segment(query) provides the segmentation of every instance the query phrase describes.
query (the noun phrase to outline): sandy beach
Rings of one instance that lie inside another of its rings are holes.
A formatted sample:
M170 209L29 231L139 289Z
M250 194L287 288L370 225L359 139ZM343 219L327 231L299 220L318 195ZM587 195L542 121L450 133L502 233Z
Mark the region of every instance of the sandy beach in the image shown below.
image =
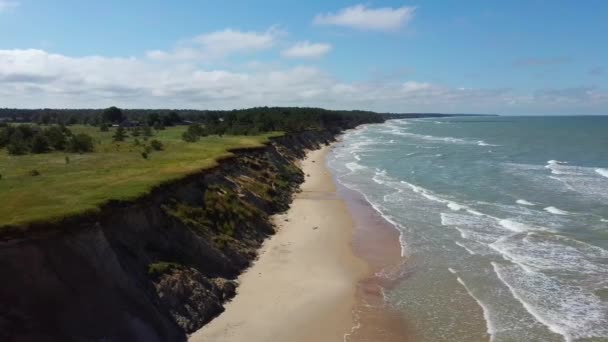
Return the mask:
M239 278L238 294L226 307L226 311L204 327L190 336L190 341L214 341L219 342L250 341L343 341L345 334L349 333L354 325L352 311L356 304L357 285L370 271L368 264L354 255L352 246L354 223L346 204L336 193L336 187L330 173L325 164L325 156L331 147L324 147L319 150L311 151L301 163L306 179L288 212L274 217L278 230L277 234L265 242L257 262Z

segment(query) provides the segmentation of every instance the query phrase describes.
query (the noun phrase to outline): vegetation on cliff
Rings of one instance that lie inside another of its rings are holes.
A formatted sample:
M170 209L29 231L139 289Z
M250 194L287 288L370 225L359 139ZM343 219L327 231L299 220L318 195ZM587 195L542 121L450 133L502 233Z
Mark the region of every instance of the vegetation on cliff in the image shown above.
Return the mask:
M109 200L129 200L147 193L155 186L216 165L218 160L232 155L231 149L259 147L268 141L269 137L280 135L280 133L267 133L254 136L207 136L194 143L185 143L180 137L188 127L178 126L158 131L151 142L142 141L130 135L119 141L113 141L117 128L101 131L98 127L74 125L69 128L75 135L85 134L93 138L95 153L80 154L63 151L52 151L42 154L30 154L12 157L5 148L0 150L0 194L3 204L0 208L0 226L25 224L30 222L57 219L95 209ZM146 157L142 158L144 152Z

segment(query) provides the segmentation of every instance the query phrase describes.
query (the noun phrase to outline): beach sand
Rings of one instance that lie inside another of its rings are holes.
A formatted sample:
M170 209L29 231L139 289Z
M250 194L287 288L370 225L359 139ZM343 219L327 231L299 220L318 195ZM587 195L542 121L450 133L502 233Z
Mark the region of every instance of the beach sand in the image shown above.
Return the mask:
M258 260L239 279L238 295L226 306L226 311L201 329L190 336L190 341L234 342L239 341L344 341L344 335L350 332L355 323L353 319L353 309L357 304L358 282L370 275L371 267L355 255L352 248L354 223L346 202L339 197L331 174L325 164L325 156L331 147L324 147L319 150L311 151L301 163L306 179L288 212L274 217L278 230L276 235L265 242Z

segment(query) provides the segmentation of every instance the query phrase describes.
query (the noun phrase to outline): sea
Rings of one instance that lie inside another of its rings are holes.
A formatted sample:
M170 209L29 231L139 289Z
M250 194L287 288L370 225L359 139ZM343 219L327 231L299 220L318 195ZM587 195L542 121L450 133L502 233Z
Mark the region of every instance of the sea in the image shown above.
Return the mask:
M360 193L379 213L399 231L402 254L408 260L402 267L399 284L383 291L387 305L401 313L419 341L608 341L608 116L571 116L485 117L478 116L390 120L382 124L366 125L346 133L328 156L328 164L341 184Z

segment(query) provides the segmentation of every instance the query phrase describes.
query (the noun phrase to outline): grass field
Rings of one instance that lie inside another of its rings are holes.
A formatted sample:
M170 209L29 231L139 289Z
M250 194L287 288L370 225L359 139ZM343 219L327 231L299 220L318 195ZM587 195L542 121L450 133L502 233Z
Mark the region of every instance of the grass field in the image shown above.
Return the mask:
M155 186L164 182L176 179L203 169L215 166L218 158L230 155L229 149L254 147L261 146L272 136L280 135L282 133L273 133L256 136L214 136L206 137L195 143L186 143L180 137L187 127L173 127L157 132L153 138L163 142L164 150L151 152L147 160L140 155L144 147L135 145L132 136L120 143L112 142L113 128L108 132L100 132L98 128L87 126L70 126L73 133L87 133L95 138L95 152L84 154L57 153L33 154L22 156L9 156L4 148L0 153L0 226L16 225L38 221L59 219L74 214L96 209L109 200L126 200L135 198L148 192ZM36 170L41 174L37 176L31 175L31 170ZM69 164L65 161L69 156Z

